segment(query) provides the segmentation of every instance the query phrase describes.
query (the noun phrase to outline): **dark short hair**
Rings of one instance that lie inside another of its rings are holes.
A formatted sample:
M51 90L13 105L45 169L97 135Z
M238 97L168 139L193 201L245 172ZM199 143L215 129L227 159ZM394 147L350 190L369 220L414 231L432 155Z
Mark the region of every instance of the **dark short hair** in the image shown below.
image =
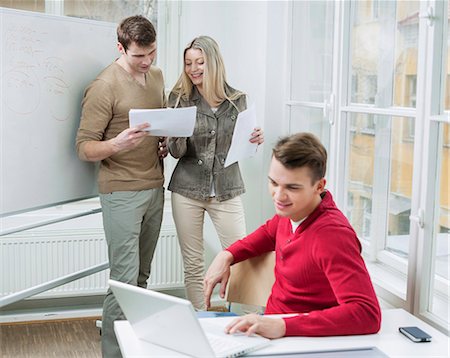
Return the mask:
M152 23L148 19L143 16L139 15L135 15L126 18L121 21L117 28L117 34L118 42L120 42L126 51L133 41L139 46L144 47L148 46L156 41L156 32Z
M313 183L325 177L327 157L327 153L325 148L317 137L311 133L301 132L282 138L278 141L273 149L273 156L287 168L292 169L303 167L308 167L310 170Z

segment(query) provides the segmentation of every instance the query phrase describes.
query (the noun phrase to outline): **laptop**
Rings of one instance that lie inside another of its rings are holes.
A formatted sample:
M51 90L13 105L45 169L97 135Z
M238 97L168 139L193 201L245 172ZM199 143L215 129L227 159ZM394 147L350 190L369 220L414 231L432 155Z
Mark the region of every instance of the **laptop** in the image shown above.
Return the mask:
M248 336L242 333L231 335L225 333L223 324L214 324L214 321L200 323L192 304L187 300L131 285L109 279L109 285L134 332L138 338L163 347L185 354L196 357L237 357L269 345L271 340L256 335Z

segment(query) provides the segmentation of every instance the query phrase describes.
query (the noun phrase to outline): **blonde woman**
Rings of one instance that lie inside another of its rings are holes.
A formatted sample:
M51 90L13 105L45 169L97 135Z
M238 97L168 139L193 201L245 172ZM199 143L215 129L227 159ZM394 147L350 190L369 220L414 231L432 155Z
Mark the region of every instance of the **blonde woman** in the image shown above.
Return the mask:
M238 113L246 109L246 98L245 94L229 86L226 80L224 64L216 41L207 36L200 36L191 41L184 51L184 70L169 96L169 107L197 106L197 116L193 136L186 138L169 138L168 149L172 156L179 159L170 181L169 189L172 193L172 210L184 263L185 283L187 296L197 310L205 310L203 292L204 258L203 229L205 212L208 213L214 225L223 248L246 236L245 219L241 197L245 190L238 163L223 168L230 145ZM248 141L254 143L263 144L263 131L256 127Z

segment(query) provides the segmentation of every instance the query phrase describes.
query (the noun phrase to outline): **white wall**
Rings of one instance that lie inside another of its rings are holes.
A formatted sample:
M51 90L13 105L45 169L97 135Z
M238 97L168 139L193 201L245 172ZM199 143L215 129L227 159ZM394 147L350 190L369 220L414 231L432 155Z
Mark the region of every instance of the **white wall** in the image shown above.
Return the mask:
M289 18L288 18L290 3L285 1L268 1L267 11L268 15L266 21L267 26L266 43L266 56L265 63L266 83L263 101L265 102L266 109L264 115L264 120L265 138L262 174L263 184L261 192L262 202L262 216L261 223L271 217L275 213L273 203L268 193L267 186L267 175L272 153L272 149L276 141L282 136L288 134L288 123L285 112L288 87L289 83L288 78L288 57L290 53L290 40L288 37L288 32Z
M218 42L223 56L230 85L248 94L248 104L256 103L259 124L264 127L263 118L265 107L264 99L265 91L265 71L267 20L267 2L201 1L183 2L180 26L180 41L182 48L195 37L201 35L208 35L212 37ZM243 197L246 213L247 225L250 231L260 223L261 209L260 181L262 169L262 151L260 147L260 153L254 158L245 161L240 164L247 192Z

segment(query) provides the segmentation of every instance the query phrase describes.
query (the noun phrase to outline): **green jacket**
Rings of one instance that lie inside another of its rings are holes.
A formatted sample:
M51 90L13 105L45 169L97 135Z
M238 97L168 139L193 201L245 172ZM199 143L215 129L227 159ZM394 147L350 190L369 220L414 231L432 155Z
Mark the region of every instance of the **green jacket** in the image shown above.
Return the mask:
M212 111L209 105L194 86L194 90L189 101L181 99L176 107L182 107L197 106L197 114L194 132L191 137L169 138L168 147L170 154L175 158L180 158L171 177L168 189L186 197L199 200L206 200L210 197L211 189L211 181L214 181L215 198L219 201L224 201L242 194L245 190L238 163L233 164L224 169L225 160L229 150L238 113L246 109L246 96L244 95L233 101L235 106L226 100L218 108L216 114ZM169 96L168 107L174 107L178 96L172 92ZM233 93L234 89L228 87L229 93Z

